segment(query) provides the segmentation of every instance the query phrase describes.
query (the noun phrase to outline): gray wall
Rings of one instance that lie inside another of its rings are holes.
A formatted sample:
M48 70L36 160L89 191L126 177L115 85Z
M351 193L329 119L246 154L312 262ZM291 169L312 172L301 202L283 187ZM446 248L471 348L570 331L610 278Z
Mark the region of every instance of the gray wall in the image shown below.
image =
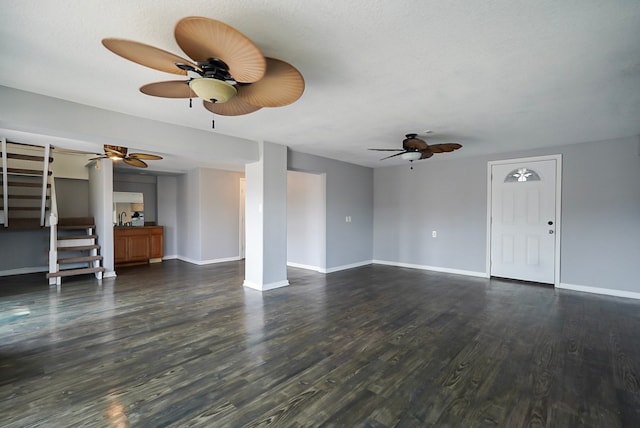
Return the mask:
M113 190L117 192L134 192L143 193L144 209L144 218L145 222L157 222L157 177L153 175L149 175L129 174L114 170L113 186Z
M287 262L305 266L320 271L325 270L325 247L324 243L325 231L325 199L324 184L325 176L294 171L289 171L287 175Z
M467 159L423 161L415 164L412 172L407 165L374 170L374 259L477 272L486 272L487 161L561 153L563 157L561 247L561 283L607 289L640 292L640 215L640 162L638 137L607 141L567 145L550 149L511 153ZM438 230L438 238L431 238L431 230Z
M48 271L49 229L45 230L11 231L0 230L0 276L34 272L41 271ZM43 284L47 282L43 274Z
M239 183L242 173L201 168L192 170L185 174L177 177L176 220L177 256L192 262L203 263L220 259L239 258L239 216L240 192Z
M201 260L200 241L200 193L199 170L195 169L185 174L178 177L177 220L177 232L178 240L177 245L179 257L194 261Z
M178 224L177 215L178 187L178 176L157 176L157 203L158 207L157 218L157 224L164 227L164 256L167 258L176 258L178 253L177 244L177 228Z
M201 260L213 260L234 257L239 257L240 188L240 178L244 175L236 172L208 169L200 169L200 173L201 247Z
M86 217L90 216L89 211L89 180L61 178L57 177L55 179L56 197L58 213L58 218L79 217Z
M355 264L370 262L372 258L373 236L373 169L307 154L289 151L288 156L288 170L307 172L318 174L326 173L326 268L329 270ZM345 216L351 216L352 223L345 222Z

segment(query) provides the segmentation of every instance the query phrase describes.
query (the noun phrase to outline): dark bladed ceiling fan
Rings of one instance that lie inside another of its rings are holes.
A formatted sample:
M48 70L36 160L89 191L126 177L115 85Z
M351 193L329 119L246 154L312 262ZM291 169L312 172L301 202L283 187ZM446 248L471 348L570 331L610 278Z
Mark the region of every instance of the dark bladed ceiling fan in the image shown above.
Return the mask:
M428 145L424 139L418 138L417 134L413 133L411 134L406 134L404 141L403 139L402 149L368 149L374 151L394 151L398 153L380 159L383 160L399 156L403 159L412 162L416 160L428 159L437 153L443 153L450 152L459 149L463 146L458 143L447 143Z
M105 47L123 58L160 71L186 76L187 80L172 80L149 83L139 88L142 93L153 96L169 98L202 98L204 107L213 113L228 116L242 115L254 112L264 107L281 107L292 103L299 99L304 91L305 83L301 74L295 67L281 60L264 57L257 45L236 29L220 21L204 17L185 17L176 24L174 35L178 44L192 61L155 47L131 40L115 38L106 38L101 41Z
M122 146L104 145L104 153L90 160L104 159L107 158L117 161L121 160L128 165L140 168L147 168L148 166L144 160L159 160L164 159L160 156L143 153L128 153L128 148Z

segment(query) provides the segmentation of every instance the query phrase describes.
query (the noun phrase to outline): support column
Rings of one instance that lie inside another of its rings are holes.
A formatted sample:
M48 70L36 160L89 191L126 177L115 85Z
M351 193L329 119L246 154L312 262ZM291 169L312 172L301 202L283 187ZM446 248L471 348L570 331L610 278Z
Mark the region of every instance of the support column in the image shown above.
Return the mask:
M89 171L89 204L90 214L94 217L96 226L96 233L98 236L98 243L101 247L101 254L103 257L102 264L105 269L103 277L115 277L114 257L113 222L113 169L112 160L95 160L88 165Z
M287 232L286 214L287 210L286 196L287 192L287 147L271 143L259 142L260 157L258 162L247 164L245 168L246 182L246 201L245 216L246 232L245 277L244 286L258 290L264 291L289 285L287 278L287 256L286 252Z

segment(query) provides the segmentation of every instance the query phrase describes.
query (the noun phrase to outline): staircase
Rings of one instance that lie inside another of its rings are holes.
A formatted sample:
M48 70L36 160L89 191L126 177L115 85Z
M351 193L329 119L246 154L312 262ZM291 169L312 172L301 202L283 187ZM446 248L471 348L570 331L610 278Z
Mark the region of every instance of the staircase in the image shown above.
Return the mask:
M2 163L0 167L0 227L13 230L36 229L44 227L51 207L51 196L52 172L49 165L54 161L49 155L50 149L49 145L45 147L8 142L2 138L1 143L1 151Z
M103 257L99 255L100 246L98 245L94 218L90 217L58 219L54 175L51 166L53 159L50 155L51 149L50 145L40 146L10 142L0 137L1 160L0 167L0 231L5 230L29 230L50 228L49 261L49 272L47 276L50 285L61 285L61 277L92 273L100 280L105 269L101 266Z
M55 238L55 248L50 249L50 271L47 275L50 284L60 285L62 277L94 273L98 279L102 279L102 273L106 270L101 265L103 257L99 255L100 247L97 243L98 238L95 232L95 223L93 217L62 218L52 222L52 236L54 228L57 232Z

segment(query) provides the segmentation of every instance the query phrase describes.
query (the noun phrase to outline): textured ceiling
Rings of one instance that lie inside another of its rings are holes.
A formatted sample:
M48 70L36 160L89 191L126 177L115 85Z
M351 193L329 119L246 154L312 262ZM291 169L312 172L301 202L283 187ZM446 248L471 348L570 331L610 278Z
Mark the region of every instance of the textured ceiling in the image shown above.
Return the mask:
M628 136L640 134L640 2L636 0L494 0L490 1L382 0L265 1L251 0L185 1L0 0L0 85L20 89L132 115L211 131L211 114L199 105L189 110L187 100L163 99L142 95L137 89L145 83L176 78L122 59L105 49L100 42L103 37L129 38L184 56L172 34L178 19L193 15L211 17L226 22L251 38L266 55L287 61L300 70L306 81L306 91L297 103L281 108L266 108L246 116L217 118L214 132L287 145L296 150L373 167L396 164L401 160L378 161L381 155L366 148L399 148L405 133L432 130L430 143L457 141L465 146L457 152L432 158L459 157Z

